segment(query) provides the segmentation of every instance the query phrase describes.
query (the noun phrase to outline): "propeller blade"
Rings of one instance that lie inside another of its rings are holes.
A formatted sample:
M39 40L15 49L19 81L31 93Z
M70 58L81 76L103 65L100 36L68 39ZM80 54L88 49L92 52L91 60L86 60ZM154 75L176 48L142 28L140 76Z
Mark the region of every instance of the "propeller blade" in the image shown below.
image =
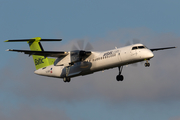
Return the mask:
M80 50L73 44L72 48L70 49L74 51L75 50Z
M77 45L73 44L72 47L72 51L77 50L85 51L83 50L88 51L93 49L93 47L92 46L88 41L85 47L83 46L85 45L84 42L86 41L82 40L78 40L77 43Z
M83 50L84 48L84 40L78 40L77 43L80 50Z
M93 49L92 45L88 42L86 45L85 50L92 50Z
M127 46L131 45L130 41L127 41L125 45L126 46Z
M141 43L140 42L140 40L138 39L133 39L133 44Z

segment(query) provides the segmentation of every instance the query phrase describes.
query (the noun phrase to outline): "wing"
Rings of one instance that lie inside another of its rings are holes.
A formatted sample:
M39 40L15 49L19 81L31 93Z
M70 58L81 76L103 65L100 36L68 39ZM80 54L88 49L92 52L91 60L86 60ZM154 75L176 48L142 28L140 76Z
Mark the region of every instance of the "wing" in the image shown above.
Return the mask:
M166 47L164 48L159 48L149 49L152 51L156 51L161 50L170 49L177 48L175 47Z
M29 56L34 55L38 55L48 57L63 57L69 54L67 53L69 52L57 51L36 51L26 50L22 50L8 49L7 51L23 52L25 53L23 54L29 54Z

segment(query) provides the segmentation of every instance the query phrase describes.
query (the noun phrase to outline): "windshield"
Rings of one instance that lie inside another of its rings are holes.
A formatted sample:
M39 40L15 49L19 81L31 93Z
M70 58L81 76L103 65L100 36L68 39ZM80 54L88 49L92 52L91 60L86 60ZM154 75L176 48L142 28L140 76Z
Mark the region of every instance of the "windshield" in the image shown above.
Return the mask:
M138 49L136 45L135 47L132 48L132 50Z
M131 48L133 49L131 50L142 49L147 48L144 46L135 46Z
M146 48L143 46L138 46L139 50L140 49Z

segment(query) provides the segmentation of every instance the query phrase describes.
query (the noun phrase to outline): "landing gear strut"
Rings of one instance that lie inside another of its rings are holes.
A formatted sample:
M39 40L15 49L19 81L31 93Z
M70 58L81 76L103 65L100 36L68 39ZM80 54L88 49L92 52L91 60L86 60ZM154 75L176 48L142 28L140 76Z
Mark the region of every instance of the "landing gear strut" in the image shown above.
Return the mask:
M120 74L116 76L116 80L119 81L123 81L124 78L122 74L121 76L121 74L123 67L124 66L120 66L119 68L118 66L119 73Z
M68 77L64 77L63 80L65 82L70 82L72 80Z
M144 63L145 67L150 67L150 64L147 59L145 65Z

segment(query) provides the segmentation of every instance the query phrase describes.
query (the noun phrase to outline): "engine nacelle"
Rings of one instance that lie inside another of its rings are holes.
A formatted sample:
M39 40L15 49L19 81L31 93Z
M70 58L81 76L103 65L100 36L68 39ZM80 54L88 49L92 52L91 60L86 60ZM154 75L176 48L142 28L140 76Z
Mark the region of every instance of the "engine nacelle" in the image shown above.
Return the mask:
M70 66L77 62L80 62L81 61L90 55L91 55L91 51L76 50L74 51L70 51L68 55L64 57L61 57L57 58L55 62L54 63L55 66Z

